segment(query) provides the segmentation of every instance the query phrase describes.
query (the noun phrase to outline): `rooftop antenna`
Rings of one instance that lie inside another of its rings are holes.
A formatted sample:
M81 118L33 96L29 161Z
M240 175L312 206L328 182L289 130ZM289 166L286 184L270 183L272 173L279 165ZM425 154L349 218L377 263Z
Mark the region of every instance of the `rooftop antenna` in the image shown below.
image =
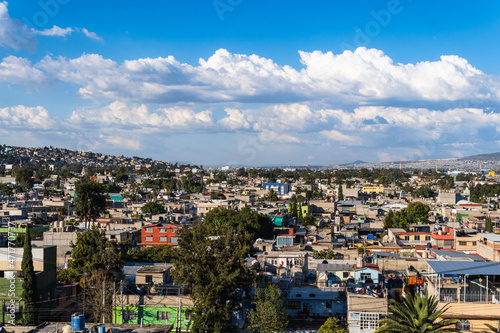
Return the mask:
M291 169L291 160L289 160L289 169Z

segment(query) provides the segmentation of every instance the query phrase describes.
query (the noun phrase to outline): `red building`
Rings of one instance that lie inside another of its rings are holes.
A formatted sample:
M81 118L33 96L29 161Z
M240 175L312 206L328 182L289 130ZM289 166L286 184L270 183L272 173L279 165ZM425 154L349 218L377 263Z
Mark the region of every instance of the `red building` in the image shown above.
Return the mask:
M165 223L159 223L157 224L153 224L142 227L141 237L142 241L141 245L145 247L148 246L153 246L167 244L165 245L178 246L178 238L183 227L180 225Z

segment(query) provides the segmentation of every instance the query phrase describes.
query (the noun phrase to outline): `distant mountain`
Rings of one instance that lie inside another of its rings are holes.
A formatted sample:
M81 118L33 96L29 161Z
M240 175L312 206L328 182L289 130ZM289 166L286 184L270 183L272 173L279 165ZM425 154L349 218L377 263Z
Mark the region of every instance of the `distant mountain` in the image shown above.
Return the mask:
M480 161L478 160L487 161L500 161L500 152L496 152L494 153L486 154L482 154L465 157L464 157L459 160L467 160L472 161L470 160L475 160Z
M352 165L355 164L363 164L370 163L365 161L359 160L357 160L351 163L347 163Z

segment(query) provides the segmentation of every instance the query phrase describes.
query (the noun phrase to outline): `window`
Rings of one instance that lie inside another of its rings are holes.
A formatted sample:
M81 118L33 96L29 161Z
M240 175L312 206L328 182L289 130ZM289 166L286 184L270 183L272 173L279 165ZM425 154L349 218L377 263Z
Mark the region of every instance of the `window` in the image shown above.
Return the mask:
M167 240L167 237L160 237L160 242L165 242L166 244Z
M431 240L431 236L425 236L425 240L427 241Z
M160 233L166 233L166 231L167 233L166 228L161 228L160 231Z
M314 294L309 294L309 297L313 298L317 296Z
M153 229L151 228L146 228L146 232L148 233L152 233L153 231Z
M466 246L467 244L467 242L461 241L459 241L459 245L462 246Z
M371 279L371 274L369 273L360 273L360 281L364 281L368 279Z
M148 242L152 242L153 241L153 237L152 236L148 236L144 239Z
M409 236L405 236L404 238L405 240L409 240Z
M133 321L137 320L137 312L135 311L130 311L122 310L122 316L124 321Z
M360 313L360 326L361 330L376 330L379 326L378 321L381 319L379 314L377 313Z
M146 275L145 279L146 283L151 283L152 281L152 275Z
M415 235L417 236L414 236L414 240L420 240L420 236L419 235Z
M460 319L458 323L456 323L456 329L460 330L461 331L471 331L471 325L469 321L465 319Z
M332 307L332 301L326 301L326 307L327 309L331 309Z
M301 308L301 301L289 301L288 304L288 309L300 310Z
M172 244L178 244L178 237L171 237L170 242Z
M162 311L158 311L157 314L157 320L170 320L170 312Z
M477 242L476 243L475 241L471 243L473 244L471 245L476 246Z
M343 278L348 278L349 276L349 272L343 272Z
M301 297L303 295L299 294L296 294L296 297Z

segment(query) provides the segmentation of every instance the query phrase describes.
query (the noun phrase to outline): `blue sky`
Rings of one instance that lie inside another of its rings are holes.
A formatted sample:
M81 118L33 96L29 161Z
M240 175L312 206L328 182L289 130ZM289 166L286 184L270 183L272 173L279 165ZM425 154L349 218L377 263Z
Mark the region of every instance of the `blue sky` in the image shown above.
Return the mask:
M287 165L320 165L350 162L356 160L379 161L455 157L498 151L500 143L500 76L499 50L500 3L493 1L474 3L463 1L316 1L312 4L300 1L217 0L213 1L125 1L26 0L0 2L0 138L5 144L35 146L49 145L116 154L137 155L166 161L185 161L206 165Z

